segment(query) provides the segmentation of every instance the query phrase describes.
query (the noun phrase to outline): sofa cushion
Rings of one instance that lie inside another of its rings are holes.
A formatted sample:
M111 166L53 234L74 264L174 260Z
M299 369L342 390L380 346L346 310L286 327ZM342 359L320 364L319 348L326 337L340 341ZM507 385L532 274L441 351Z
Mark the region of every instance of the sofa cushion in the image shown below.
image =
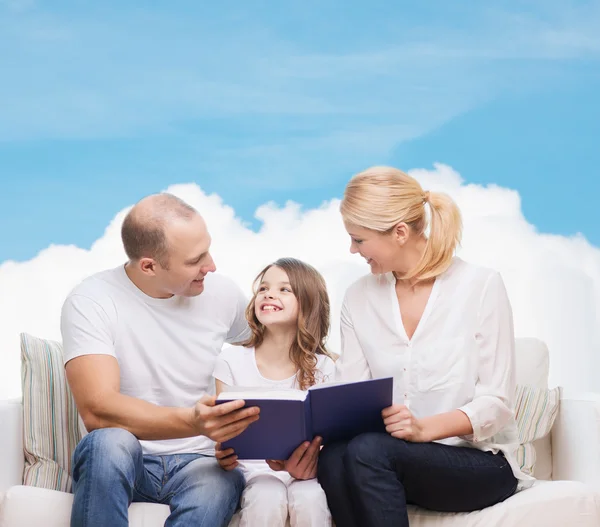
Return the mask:
M0 507L0 527L70 527L70 518L73 501L73 494L41 488L23 486L14 486L6 494L3 507ZM129 527L163 527L170 512L169 506L163 504L143 503L132 503L129 508ZM239 513L233 517L229 527L238 527L240 521ZM288 519L286 527L290 527ZM31 506L35 502L35 507Z
M469 513L438 513L412 507L409 513L411 527L590 527L600 525L600 496L583 483L567 481L538 482L532 487L515 494L504 502L480 511Z
M0 526L5 527L69 527L71 511L73 500L73 495L69 493L54 491L48 489L22 486L12 487L6 494L4 504L0 514ZM169 514L169 507L161 504L134 503L129 507L130 520L129 527L163 527L165 521Z
M23 444L25 459L23 484L55 490L67 491L71 490L71 455L81 436L80 425L76 406L66 381L61 344L53 341L37 338L24 333L21 337L22 383L23 405Z
M547 437L550 433L558 412L560 397L560 389L556 388L551 390L529 386L518 385L515 394L515 411L520 445L517 451L517 460L525 473L533 475L536 462L536 450L532 442Z
M527 385L542 388L548 388L549 364L549 352L545 343L539 339L533 338L516 338L515 343L516 367L516 383L520 385Z
M598 527L600 520L600 498L588 487L581 483L573 482L539 482L531 488L519 492L504 502L483 510L470 513L438 513L414 507L409 508L410 527ZM30 487L18 486L8 491L0 517L1 527L69 527L70 514L73 498L71 494ZM142 503L134 503L129 507L130 527L162 527L169 513L169 508L165 505ZM230 527L238 526L238 515L232 520Z

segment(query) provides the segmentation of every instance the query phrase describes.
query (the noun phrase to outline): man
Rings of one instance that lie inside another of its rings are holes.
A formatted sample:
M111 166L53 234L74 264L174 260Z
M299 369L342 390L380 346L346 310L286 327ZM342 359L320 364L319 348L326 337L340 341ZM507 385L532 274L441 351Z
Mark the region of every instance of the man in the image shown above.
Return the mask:
M237 507L244 484L242 473L223 471L214 459L214 441L224 441L240 433L258 417L258 408L243 408L243 400L215 406L212 376L213 363L224 342L236 342L246 338L248 330L244 314L246 298L230 279L212 274L216 268L209 251L211 239L202 217L189 205L168 193L146 197L133 207L123 222L122 239L129 261L123 266L97 274L85 280L70 293L63 307L61 324L67 377L79 411L88 433L77 446L73 461L74 501L71 520L72 527L124 527L128 525L128 506L133 501L165 503L171 506L168 526L227 526Z
M230 279L212 274L216 268L209 251L211 240L204 221L195 209L169 193L146 197L133 207L122 224L122 239L129 261L124 265L87 278L70 293L63 307L61 323L67 379L88 433L76 448L73 461L74 500L71 527L127 527L128 507L132 501L165 503L171 507L168 527L196 526L201 527L227 526L239 503L244 483L240 470L226 472L216 464L214 441L223 442L237 435L258 418L258 408L244 408L243 400L215 406L213 375L214 362L224 342L234 343L246 339L249 331L245 317L246 298ZM274 463L297 479L315 478L319 446L316 440L300 445L289 460Z

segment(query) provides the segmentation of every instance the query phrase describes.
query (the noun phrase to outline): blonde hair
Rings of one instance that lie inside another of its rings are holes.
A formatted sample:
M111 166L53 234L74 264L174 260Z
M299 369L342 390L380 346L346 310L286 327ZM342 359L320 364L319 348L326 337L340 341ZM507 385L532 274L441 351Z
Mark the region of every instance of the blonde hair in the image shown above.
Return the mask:
M306 390L317 382L316 376L318 361L318 355L324 355L335 361L336 356L328 351L325 345L330 323L330 302L324 278L313 266L293 258L281 258L267 266L259 273L255 280L254 294L246 309L246 317L251 330L251 336L240 345L247 347L256 347L263 343L266 329L259 321L255 312L255 302L259 292L258 288L268 270L274 266L283 270L288 276L292 291L298 302L298 316L296 336L289 351L291 359L297 369L296 379L301 390Z
M447 194L436 192L425 192L417 180L402 171L392 167L376 166L368 169L354 176L347 185L340 208L341 213L345 221L356 226L384 233L390 233L398 223L405 222L417 235L424 235L428 224L425 207L428 202L430 206L430 230L425 250L418 264L401 278L423 280L433 278L444 272L450 265L456 248L462 238L462 221L458 206Z

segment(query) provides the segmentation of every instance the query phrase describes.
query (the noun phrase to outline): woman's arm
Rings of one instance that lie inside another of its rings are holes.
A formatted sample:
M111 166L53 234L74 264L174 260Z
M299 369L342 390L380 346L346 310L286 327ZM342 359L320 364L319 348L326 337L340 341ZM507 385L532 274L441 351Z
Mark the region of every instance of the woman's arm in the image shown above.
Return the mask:
M459 436L466 436L473 433L473 429L469 418L462 410L455 410L453 411L420 419L420 421L423 431L424 440L429 442Z
M515 344L512 311L503 281L499 273L494 273L488 280L484 288L478 316L479 328L476 336L479 348L478 377L473 400L458 409L469 418L473 432L459 435L464 439L475 442L486 440L496 434L506 425L513 415L512 406L516 382L515 377Z
M336 372L335 376L337 381L353 381L366 380L371 378L371 372L361 346L355 332L351 316L351 305L350 307L347 294L342 305L340 322L341 338L341 353L340 357L336 362Z
M394 437L413 442L430 442L450 437L463 436L473 433L470 420L464 412L457 410L420 419L415 418L409 409L403 405L394 405L381 411L387 432Z
M407 407L402 405L394 405L383 412L386 429L392 436L416 442L427 442L456 437L475 442L486 440L501 430L512 416L512 399L515 387L514 358L514 334L511 307L500 274L496 273L490 277L485 285L478 314L479 328L476 336L479 348L478 361L478 379L473 400L456 410L419 419L415 418Z

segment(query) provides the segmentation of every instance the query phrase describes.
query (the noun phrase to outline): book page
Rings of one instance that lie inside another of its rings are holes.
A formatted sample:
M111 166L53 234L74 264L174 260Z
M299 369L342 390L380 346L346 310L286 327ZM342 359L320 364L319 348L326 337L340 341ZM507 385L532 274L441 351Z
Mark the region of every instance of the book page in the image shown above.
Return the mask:
M309 390L317 390L321 389L335 386L348 385L357 384L370 381L375 379L366 379L368 380L356 381L332 381L319 384L311 387Z
M302 401L306 399L308 392L300 390L275 388L271 389L263 387L251 387L227 386L216 399L223 401L224 400L248 399L283 400L295 400Z

